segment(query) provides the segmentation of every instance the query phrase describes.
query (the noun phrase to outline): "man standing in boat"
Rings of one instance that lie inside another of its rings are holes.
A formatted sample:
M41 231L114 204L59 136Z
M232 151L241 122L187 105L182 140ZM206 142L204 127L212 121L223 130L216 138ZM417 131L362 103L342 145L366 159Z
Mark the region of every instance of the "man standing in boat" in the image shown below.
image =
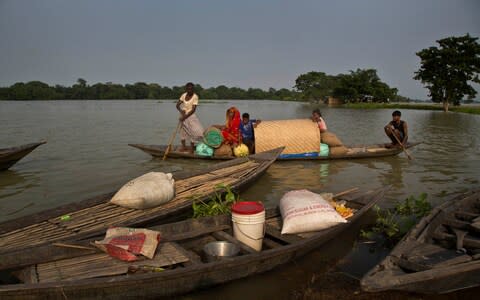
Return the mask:
M392 113L392 121L387 124L384 129L387 136L391 139L392 143L386 146L387 148L396 147L401 147L406 145L408 138L408 130L407 123L401 119L401 112L397 110Z
M191 147L190 152L194 152L195 142L202 141L204 129L195 113L196 109L199 100L198 96L194 92L194 84L190 82L186 84L186 92L182 94L176 105L177 110L180 112L180 116L179 121L182 123L181 128L181 141L182 147L178 150L183 151L187 151L186 142L187 138L190 142Z

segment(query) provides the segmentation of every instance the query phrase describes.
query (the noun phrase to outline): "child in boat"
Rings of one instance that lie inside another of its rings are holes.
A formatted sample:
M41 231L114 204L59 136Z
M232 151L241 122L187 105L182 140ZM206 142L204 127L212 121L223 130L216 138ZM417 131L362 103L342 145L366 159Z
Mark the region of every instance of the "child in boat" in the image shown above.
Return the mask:
M178 150L183 151L187 151L186 143L186 139L189 139L191 148L189 150L193 153L195 146L195 142L202 141L204 129L195 113L196 109L199 100L198 96L194 92L194 84L190 82L186 84L186 92L182 94L176 105L177 110L180 112L180 116L179 120L182 124L181 125L181 141L182 147Z
M235 107L230 107L226 112L226 123L222 130L222 135L224 139L224 143L231 145L234 147L241 143L240 129L239 129L241 121L240 118L240 114L239 110Z
M397 147L401 147L406 145L408 138L408 130L407 123L401 119L401 112L397 110L392 113L392 120L384 128L386 134L393 143L386 145L387 148Z
M327 127L326 123L322 117L321 113L319 109L316 109L312 111L312 121L317 123L320 131L321 133L327 131Z
M242 121L240 125L240 130L242 137L242 143L244 143L249 149L249 153L252 154L254 153L254 133L253 128L255 128L259 123L260 125L261 120L257 119L250 119L250 117L249 113L243 113L242 117Z

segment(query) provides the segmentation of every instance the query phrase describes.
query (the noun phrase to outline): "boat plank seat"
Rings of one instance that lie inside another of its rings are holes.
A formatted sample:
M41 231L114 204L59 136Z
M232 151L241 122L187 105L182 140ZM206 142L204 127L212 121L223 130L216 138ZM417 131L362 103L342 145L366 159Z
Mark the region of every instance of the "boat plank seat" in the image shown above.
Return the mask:
M227 241L235 244L238 245L243 253L257 253L258 251L236 239L236 238L229 234L224 231L218 231L213 233L212 232L212 236L216 238L218 240Z
M475 222L470 225L472 229L473 229L478 232L480 232L480 221L476 221L478 222Z
M263 242L264 245L271 249L282 247L282 245L281 244L274 241L273 240L266 237L264 237Z
M266 228L265 231L266 235L272 237L277 240L283 241L284 243L291 244L299 241L303 239L302 238L296 235L288 234L281 234L281 232L278 228L273 226L270 224L265 224Z
M182 247L178 244L174 242L170 242L169 244L171 244L175 249L179 253L183 255L188 258L188 261L181 262L184 263L186 265L192 265L201 264L202 262L200 256L197 254Z
M433 239L440 241L447 241L455 243L457 239L455 235L447 233L436 231L433 235ZM465 237L463 241L463 245L465 248L469 248L480 249L480 239L470 236L466 237Z
M461 210L463 211L456 211L455 213L455 217L461 220L470 221L470 222L475 220L474 219L480 216L480 214L471 212L472 211L465 211Z
M446 266L471 261L472 257L466 254L456 252L454 249L446 249L437 245L420 243L417 242L417 245L412 247L408 253L408 254L402 256L397 262L398 265L405 269L417 272Z
M185 255L183 251L180 251L178 246L170 242L162 242L158 245L156 253L153 259L141 258L139 260L131 262L122 261L112 257L105 253L99 253L34 265L24 269L23 274L18 277L27 283L52 282L67 280L75 280L123 274L128 273L131 268L135 269L145 267L159 268L187 262L191 259Z
M464 230L468 230L470 227L470 222L461 221L457 219L451 218L446 218L442 223L447 226L451 227L452 228Z

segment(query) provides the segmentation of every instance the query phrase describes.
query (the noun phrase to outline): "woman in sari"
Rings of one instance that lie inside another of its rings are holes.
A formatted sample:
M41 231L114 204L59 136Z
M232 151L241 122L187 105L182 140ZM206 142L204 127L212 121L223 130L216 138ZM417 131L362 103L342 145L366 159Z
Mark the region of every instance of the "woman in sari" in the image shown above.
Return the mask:
M241 143L240 127L241 119L239 110L235 107L232 107L227 110L226 115L226 125L222 129L222 135L224 139L224 143L236 146Z

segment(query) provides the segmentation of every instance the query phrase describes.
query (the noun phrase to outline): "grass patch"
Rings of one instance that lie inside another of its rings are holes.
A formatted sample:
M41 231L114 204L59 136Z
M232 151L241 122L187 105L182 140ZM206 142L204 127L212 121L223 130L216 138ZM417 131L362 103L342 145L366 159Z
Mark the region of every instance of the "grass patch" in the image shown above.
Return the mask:
M443 107L442 104L436 104L400 103L347 103L337 107L357 109L407 109L426 110L443 111ZM450 106L448 111L474 114L480 114L480 106Z

